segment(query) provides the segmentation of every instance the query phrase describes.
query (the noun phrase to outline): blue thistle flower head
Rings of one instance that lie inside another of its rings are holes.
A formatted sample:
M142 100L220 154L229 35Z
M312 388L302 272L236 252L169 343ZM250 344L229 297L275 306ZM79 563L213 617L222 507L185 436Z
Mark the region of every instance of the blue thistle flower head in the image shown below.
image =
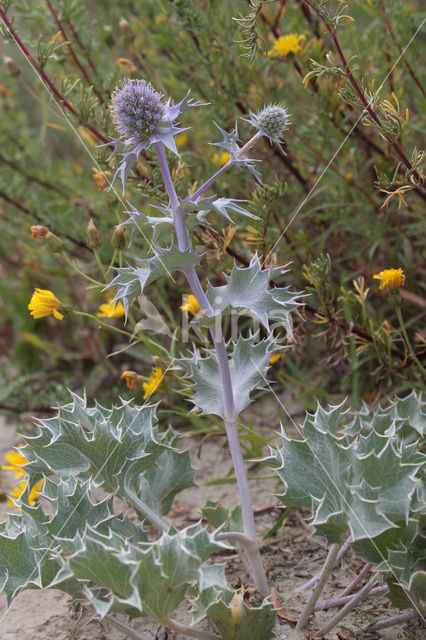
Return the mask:
M259 132L270 140L271 144L274 143L280 145L284 133L289 127L290 123L288 110L283 105L277 104L271 104L256 113L250 112L250 117L245 120L260 131Z
M121 86L117 87L113 93L111 110L114 124L122 140L112 139L115 147L112 155L119 154L123 158L114 176L113 182L119 173L124 188L128 175L135 164L141 152L156 143L161 143L177 155L178 153L174 137L179 133L186 130L177 126L177 119L182 112L191 107L202 106L199 102L193 102L189 97L189 91L183 99L178 103L163 100L164 96L149 83L142 79L127 79L122 82ZM110 146L110 142L102 146Z
M165 114L165 106L162 101L163 95L155 90L152 85L141 79L130 79L123 82L122 86L113 93L112 112L112 117L116 128L126 145L135 147L147 144L150 137L159 135Z

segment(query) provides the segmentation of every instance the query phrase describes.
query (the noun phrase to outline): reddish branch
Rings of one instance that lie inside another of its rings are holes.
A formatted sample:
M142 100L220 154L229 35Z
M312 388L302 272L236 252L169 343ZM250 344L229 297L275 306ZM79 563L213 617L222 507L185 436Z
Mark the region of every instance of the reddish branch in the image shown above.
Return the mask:
M65 21L71 32L78 46L84 55L89 65L94 72L97 73L97 70L96 66L91 59L87 50L83 44L80 38L78 33L74 27L71 21L68 17L65 17ZM61 4L61 0L57 0L58 3Z
M426 95L426 93L422 85L411 66L404 56L404 54L398 42L386 15L385 8L383 1L380 1L379 6L379 10L382 16L383 20L390 35L395 45L398 50L403 61L410 75L420 90L424 98Z
M324 25L328 31L349 80L353 88L365 109L372 119L380 128L382 132L402 162L409 170L413 169L412 165L399 145L393 140L391 136L382 129L382 125L379 119L365 97L361 89L353 75L351 70L340 46L340 44L336 36L335 31L331 28L326 19L313 3L309 0L302 0L314 12ZM417 172L413 170L413 175L422 187L423 185L423 180Z
M58 27L63 38L68 44L68 49L73 60L75 64L80 71L87 83L92 86L94 92L104 107L106 104L99 92L97 90L75 52L68 38L64 28L61 21L55 11L50 1L51 0L46 0L47 5L52 16L55 22Z
M35 59L20 38L8 19L4 10L0 8L0 17L3 21L13 39L39 76L46 84L52 93L67 110L78 120L79 116L75 110L65 97L63 96L50 79L46 73L38 64ZM103 143L109 143L108 139L101 134L93 125L87 123L83 126ZM151 185L154 183L136 167L134 170L137 176ZM114 148L112 143L108 145L110 149Z

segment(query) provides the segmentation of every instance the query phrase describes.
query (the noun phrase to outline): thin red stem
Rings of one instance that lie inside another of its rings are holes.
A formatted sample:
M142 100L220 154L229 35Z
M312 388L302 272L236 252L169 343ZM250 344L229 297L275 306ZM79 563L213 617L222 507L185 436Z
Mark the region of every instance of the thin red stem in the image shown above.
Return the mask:
M412 169L412 165L399 145L382 129L382 125L379 119L365 97L362 91L353 75L346 59L344 55L334 31L330 26L325 18L319 10L308 0L303 0L318 17L324 25L329 33L345 71L349 80L365 109L376 124L378 124L389 143L405 166L410 170ZM413 171L413 176L418 180L419 184L423 186L423 180L416 171Z
M72 46L68 38L64 28L61 21L55 11L50 1L51 0L46 0L46 3L53 18L56 24L60 31L64 41L68 42L68 49L73 60L75 64L80 71L87 83L92 86L94 92L104 107L106 104L99 92L97 90L90 78L87 72L81 63Z

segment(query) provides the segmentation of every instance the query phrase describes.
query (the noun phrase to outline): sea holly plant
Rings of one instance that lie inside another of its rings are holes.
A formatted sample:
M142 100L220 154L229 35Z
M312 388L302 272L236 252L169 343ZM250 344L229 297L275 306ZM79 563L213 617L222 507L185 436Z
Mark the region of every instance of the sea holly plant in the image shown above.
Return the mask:
M25 437L20 456L27 483L17 504L22 510L0 528L0 585L10 604L23 588L58 588L135 638L144 637L115 614L124 614L130 619L148 617L185 636L213 640L268 640L275 637L275 611L270 598L270 589L259 549L248 480L238 432L239 414L252 402L255 389L267 389L271 357L280 348L283 331L292 337L292 318L301 304L301 294L276 284L286 267L268 266L255 254L246 268L234 267L220 286L203 287L196 271L202 258L191 245L192 228L200 222L212 226L215 213L228 220L231 215L254 216L235 200L206 194L229 168L236 166L259 176L248 151L263 137L279 146L289 125L289 115L283 105L269 105L246 119L257 130L249 141L241 145L236 125L230 134L219 127L224 139L215 144L229 152L229 160L210 178L184 198L178 198L165 150L177 154L174 138L182 130L177 119L188 108L196 106L187 95L180 103L166 102L161 94L143 80L127 80L114 92L112 114L120 139L114 141L114 158L121 157L117 172L124 186L142 151L153 150L160 169L169 203L156 208L160 215L147 216L132 207L128 224L136 233L142 224L153 227L152 256L142 256L136 265L121 266L106 287L116 292L112 304L122 305L127 316L134 298L141 295L157 279L183 272L198 311L193 321L210 340L203 349L196 343L169 363L186 383L193 410L201 415L214 415L223 420L241 502L230 512L212 501L201 510L209 527L199 523L179 531L166 520L176 494L195 484L190 454L179 446L178 435L159 426L154 405L134 406L130 401L108 408L72 393L71 403L60 406L55 417L37 420L38 435ZM318 633L325 635L373 588L383 588L397 607L410 608L411 617L422 613L426 565L420 554L425 493L421 447L426 417L421 397L413 395L373 412L366 406L352 414L342 405L308 415L297 440L282 432L283 442L262 461L271 465L284 485L283 502L286 506L311 509L313 527L331 545L329 554L296 627L304 630L337 558L350 544L367 568L376 567L370 580L362 587ZM225 578L224 565L214 561L214 553L238 547L259 597L255 604L245 601L243 588L234 590ZM252 329L226 340L223 318L232 312L249 317ZM177 608L189 599L192 607L192 625L184 626L175 619ZM158 229L168 227L177 238L163 247ZM212 622L213 632L199 628L205 618ZM40 501L29 500L36 485ZM126 507L117 516L117 502ZM132 508L137 518L127 515Z

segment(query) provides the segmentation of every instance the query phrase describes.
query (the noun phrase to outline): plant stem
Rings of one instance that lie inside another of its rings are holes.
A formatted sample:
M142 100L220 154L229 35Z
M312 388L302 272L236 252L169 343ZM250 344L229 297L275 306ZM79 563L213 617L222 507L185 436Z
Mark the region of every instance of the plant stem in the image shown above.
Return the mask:
M319 603L314 607L314 611L329 609L329 608L338 607L345 604L357 595L355 594L351 594L353 595L341 596L337 598ZM370 597L384 595L390 590L386 585L382 587L377 587L371 590L369 594Z
M367 584L356 594L352 597L348 603L318 632L318 637L323 637L330 631L358 604L366 597L371 590L373 586L377 580L377 576L375 573L371 578Z
M143 514L146 518L150 520L153 525L160 530L167 532L169 531L170 527L165 520L164 520L154 512L143 502L135 495L131 495L129 500L133 507L139 512Z
M401 329L406 345L411 357L416 364L419 370L423 377L426 377L426 369L422 365L418 359L412 347L411 342L407 334L401 311L401 305L397 303L395 306L396 312L399 322Z
M46 0L46 3L51 14L64 40L68 42L68 49L73 60L75 64L80 71L87 83L92 87L94 92L104 107L106 104L102 97L89 77L86 70L81 63L72 46L66 34L64 27L59 18L52 5L50 0Z
M314 607L324 587L326 582L334 567L339 550L339 545L335 543L330 546L328 555L322 569L315 587L303 609L295 629L296 632L300 632L305 628L314 609Z
M341 48L334 29L332 29L327 20L313 3L308 0L303 0L318 17L324 25L329 33L348 78L352 86L364 107L372 119L380 128L380 130L405 166L411 171L412 165L401 148L392 138L389 134L383 131L381 123L371 106L366 99L360 87L354 77ZM419 183L422 188L423 180L417 171L413 171L413 175Z
M105 620L122 631L126 633L131 637L137 640L148 640L147 636L143 636L131 627L114 616L110 615L106 615Z
M161 622L162 625L176 632L192 638L197 638L201 640L220 640L219 636L210 632L191 628L181 624L169 618Z
M77 315L90 318L91 320L95 320L98 324L105 328L118 333L122 334L131 339L133 335L128 332L112 325L106 323L91 314L77 310L72 308L71 312Z
M244 532L253 542L255 548L246 554L254 575L256 588L265 597L269 594L269 590L257 543L253 510L251 501L249 485L242 452L238 434L238 418L236 414L232 382L226 349L223 339L215 327L211 327L210 332L213 344L215 349L222 382L225 424L229 445L234 467L239 491L244 525ZM179 201L172 180L163 145L156 142L153 146L155 150L172 209L179 250L184 253L190 249L184 213L179 210ZM206 296L194 267L190 267L185 274L192 291L204 313L213 311ZM249 143L254 144L253 140L258 138L256 134L241 151L247 147Z
M190 198L190 200L196 202L201 196L201 195L211 187L221 175L222 175L234 164L234 160L232 158L203 184L198 188ZM257 132L240 150L236 155L235 158L240 158L246 153L259 141L262 136L261 132Z
M301 592L306 590L313 586L317 581L322 572L318 572L313 578L293 591L296 593ZM347 541L341 547L336 558L335 565L336 566L339 564L345 554L346 554L350 547L350 536Z
M374 624L363 629L360 633L367 633L379 631L386 628L397 625L402 624L411 620L415 618L417 614L413 610L408 612L394 616L385 620L380 621Z
M355 587L370 570L372 566L372 563L366 563L365 565L360 572L354 579L342 592L339 597L343 597L351 593Z

